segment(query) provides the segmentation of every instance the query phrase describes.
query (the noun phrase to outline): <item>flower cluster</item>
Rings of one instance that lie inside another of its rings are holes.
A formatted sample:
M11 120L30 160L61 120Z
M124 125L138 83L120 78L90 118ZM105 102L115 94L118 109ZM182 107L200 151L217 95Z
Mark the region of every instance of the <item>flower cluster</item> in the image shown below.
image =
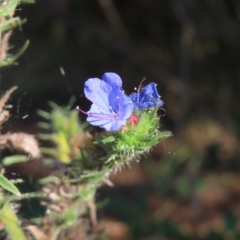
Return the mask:
M116 131L125 126L129 118L132 124L132 125L136 124L137 118L135 115L132 115L135 110L140 111L153 107L160 107L163 105L163 101L161 100L156 87L156 83L150 83L146 86L138 91L137 93L133 93L128 97L122 90L122 80L118 74L109 72L104 74L101 80L97 78L91 78L86 81L84 87L84 91L85 95L92 103L90 110L86 114L88 115L87 120L90 124L106 129L108 131Z
M139 92L135 93L133 93L129 96L132 101L134 104L134 109L142 110L145 109L152 107L156 107L161 108L159 107L163 106L163 101L161 100L156 87L156 84L152 82L153 83L150 83L146 86Z

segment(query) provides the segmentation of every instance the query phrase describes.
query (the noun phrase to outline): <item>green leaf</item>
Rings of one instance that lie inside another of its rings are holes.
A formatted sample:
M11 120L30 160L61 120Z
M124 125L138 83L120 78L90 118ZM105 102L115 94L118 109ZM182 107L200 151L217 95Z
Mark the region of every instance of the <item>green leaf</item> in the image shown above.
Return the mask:
M51 125L49 123L43 122L39 122L38 125L39 127L47 130L51 129Z
M113 136L109 136L109 137L102 139L102 143L106 144L107 143L114 142L115 141L115 137Z
M69 101L66 107L69 111L74 105L75 100L76 102L76 97L72 96Z
M65 211L63 215L64 223L63 222L64 227L68 227L73 225L77 223L79 211L79 207L76 203L72 205L71 208L70 208L66 211Z
M61 180L57 177L52 175L47 177L46 177L39 180L39 183L43 185L44 184L52 183L59 184L61 183Z
M16 186L5 177L1 174L0 175L0 186L6 190L14 194L19 196L20 194L20 193Z
M116 154L112 154L105 162L106 163L108 163L115 160L117 157L117 155Z
M23 231L19 225L18 222L19 222L17 217L13 210L8 202L6 202L3 207L0 211L0 219L4 224L5 225L5 229L7 232L11 240L27 240L26 236L25 236Z
M96 187L95 187L91 184L87 185L83 186L83 187L79 193L79 195L84 202L87 201L88 201L93 198L93 197L96 192Z
M45 154L46 154L55 155L53 156L57 155L57 151L55 149L51 148L40 148L41 152Z
M38 110L37 114L38 112L38 116L39 115L44 118L46 119L50 119L51 115L51 114L47 112L42 110Z
M7 16L14 12L16 7L17 7L18 3L18 0L8 0L7 3L8 4L3 5L3 3L0 7L0 16L2 17Z
M12 155L14 156L5 157L3 160L3 165L5 166L9 166L13 164L24 162L28 161L29 158L27 156L23 155Z
M0 28L0 32L3 32L14 28L15 27L20 25L21 24L25 23L27 21L26 19L22 20L21 21L19 17L15 17L15 18L10 19L7 21L3 21L5 22L1 23Z
M51 101L48 103L51 108L56 110L60 109L60 106L58 105L54 102Z
M52 140L52 135L50 134L38 134L38 138L42 140Z
M11 64L24 52L27 48L30 42L29 41L28 39L23 46L14 56L10 57L6 60L0 62L0 67L2 67L7 66Z

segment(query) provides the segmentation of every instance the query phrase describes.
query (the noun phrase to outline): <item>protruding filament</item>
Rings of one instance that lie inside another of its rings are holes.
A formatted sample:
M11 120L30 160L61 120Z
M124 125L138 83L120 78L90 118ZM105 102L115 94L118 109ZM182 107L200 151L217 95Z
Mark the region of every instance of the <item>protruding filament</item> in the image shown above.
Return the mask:
M78 107L80 106L77 106L76 109L85 114L87 115L89 114Z
M109 108L114 117L115 119L117 115L113 110L111 106Z
M137 93L138 91L137 103L139 103L139 100L141 88L143 83L146 79L144 76L138 88L138 89Z

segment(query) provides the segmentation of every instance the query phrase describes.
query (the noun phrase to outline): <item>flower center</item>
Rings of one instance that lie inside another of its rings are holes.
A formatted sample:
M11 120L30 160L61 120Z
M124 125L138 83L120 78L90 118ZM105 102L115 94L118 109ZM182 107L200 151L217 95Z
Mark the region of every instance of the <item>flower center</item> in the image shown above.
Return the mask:
M117 116L117 115L114 111L111 105L109 108L111 113L113 114L114 118L118 117Z

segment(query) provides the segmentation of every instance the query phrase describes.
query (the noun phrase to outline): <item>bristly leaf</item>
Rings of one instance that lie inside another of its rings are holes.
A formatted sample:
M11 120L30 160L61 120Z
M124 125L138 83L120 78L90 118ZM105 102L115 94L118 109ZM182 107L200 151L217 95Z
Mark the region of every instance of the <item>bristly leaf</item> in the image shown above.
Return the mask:
M87 160L87 153L83 150L91 145L94 149L94 145L89 143L88 137L91 135L84 132L87 124L79 124L78 115L78 111L69 109L69 103L67 107L61 107L51 101L49 104L53 109L50 113L43 111L39 111L39 114L47 120L50 120L49 123L41 123L45 130L46 129L52 130L52 133L38 135L41 140L49 140L53 142L56 148L46 148L41 150L45 153L49 154L55 159L59 161L64 164L69 164L73 161L77 161L84 165L91 162ZM72 101L74 100L72 97Z
M14 12L17 6L19 1L17 0L10 0L6 3L8 4L3 5L5 4L0 5L0 16L3 17L7 16Z
M12 155L14 156L9 156L4 158L3 161L3 165L5 166L9 166L13 164L20 163L28 161L29 157L28 159L28 156L22 155Z
M19 196L20 194L20 193L16 186L5 177L1 174L0 175L0 186L6 190L14 194Z
M77 99L73 96L72 96L69 101L66 107L67 109L71 109L74 105L74 103L76 100Z
M51 129L51 125L49 123L43 122L39 122L38 125L39 127L47 130Z
M147 152L155 145L171 135L171 133L166 131L161 132L159 129L160 121L157 115L157 109L159 108L154 108L154 109L142 111L135 126L127 125L124 131L119 131L113 134L109 138L109 135L102 139L99 143L102 143L104 148L107 149L107 153L108 157L107 164L114 164L118 166L127 162L130 161L137 156L143 154L141 153Z
M18 17L14 17L16 18L13 18L3 22L3 23L0 24L0 32L4 32L8 30L13 29L15 27L20 26L18 25L23 24L27 21L26 19L22 20Z
M21 54L22 56L22 54L27 48L30 42L31 41L27 40L20 50L13 56L8 58L9 59L4 60L0 62L0 67L4 67L9 65L13 63Z
M103 139L102 138L102 143L105 143L103 144L114 142L116 140L114 136L111 136L107 137Z
M6 202L0 211L0 220L3 222L8 235L9 235L10 239L15 240L27 240L27 239L19 225L19 221L16 215L8 202Z
M51 114L47 112L42 110L38 110L37 114L38 112L38 116L39 115L47 120L49 120L51 115Z

